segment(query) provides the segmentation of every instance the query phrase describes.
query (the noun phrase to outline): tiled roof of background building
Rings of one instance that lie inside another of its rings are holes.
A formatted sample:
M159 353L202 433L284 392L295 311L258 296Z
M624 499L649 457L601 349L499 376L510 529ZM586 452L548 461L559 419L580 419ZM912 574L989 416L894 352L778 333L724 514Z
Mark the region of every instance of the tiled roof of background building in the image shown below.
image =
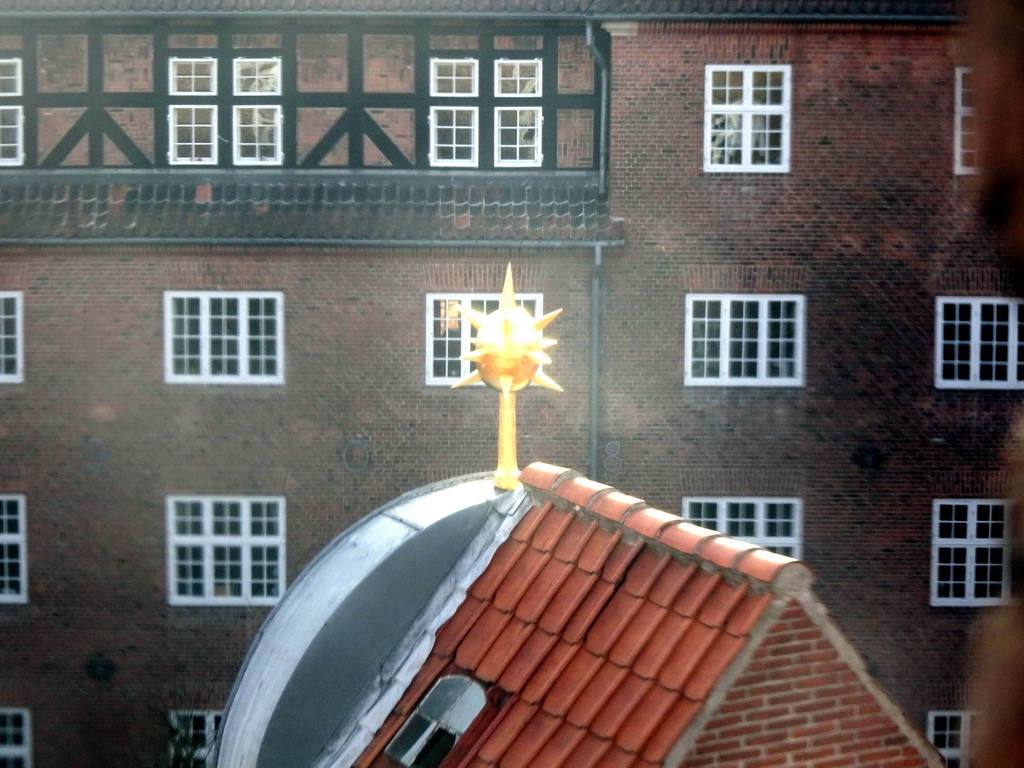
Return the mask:
M653 16L661 18L776 18L951 20L957 19L960 3L955 0L5 0L0 14L11 15L70 14L98 15L177 14L185 15L204 14L321 14L344 13L364 15L387 14L423 15L456 13L477 16L535 16L622 18Z
M452 184L427 180L339 180L242 181L235 179L211 182L154 180L117 182L17 181L0 179L0 242L141 240L160 241L260 241L384 243L484 243L542 245L582 245L595 242L612 243L621 241L621 226L610 218L607 201L595 187L569 182L545 181L501 184L489 183Z

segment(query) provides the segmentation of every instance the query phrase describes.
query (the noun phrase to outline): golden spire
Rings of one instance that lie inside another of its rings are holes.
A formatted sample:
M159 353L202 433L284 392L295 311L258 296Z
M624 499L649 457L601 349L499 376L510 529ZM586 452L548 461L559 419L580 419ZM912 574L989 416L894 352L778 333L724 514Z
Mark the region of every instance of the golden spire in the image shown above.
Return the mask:
M457 310L463 314L478 331L474 350L463 357L476 363L477 369L452 387L481 382L500 392L498 442L498 465L495 476L495 487L508 490L520 487L516 450L515 392L533 383L558 391L563 389L539 369L540 365L551 363L550 358L543 350L556 344L555 340L542 338L541 331L563 311L558 309L536 320L524 308L516 306L511 267L509 263L498 309L487 315L457 304Z

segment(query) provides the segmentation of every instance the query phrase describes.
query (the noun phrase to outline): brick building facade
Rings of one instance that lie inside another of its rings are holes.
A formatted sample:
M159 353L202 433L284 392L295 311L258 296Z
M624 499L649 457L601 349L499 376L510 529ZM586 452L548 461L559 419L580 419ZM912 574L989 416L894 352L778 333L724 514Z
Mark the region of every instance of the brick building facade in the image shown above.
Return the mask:
M0 510L0 722L12 735L9 753L36 766L147 765L162 754L167 711L222 708L244 652L278 594L336 533L403 490L492 466L495 399L480 387L451 392L467 337L449 302L492 299L511 261L518 291L539 309L566 309L549 331L559 341L551 371L567 394L533 388L521 398L520 457L561 463L699 521L802 556L816 573L817 591L878 680L951 757L962 715L965 642L979 607L1005 595L1000 446L1023 375L1017 372L1017 308L993 244L972 214L969 75L952 3L669 4L565 3L563 7L353 2L229 4L120 0L108 3L11 3L0 15Z

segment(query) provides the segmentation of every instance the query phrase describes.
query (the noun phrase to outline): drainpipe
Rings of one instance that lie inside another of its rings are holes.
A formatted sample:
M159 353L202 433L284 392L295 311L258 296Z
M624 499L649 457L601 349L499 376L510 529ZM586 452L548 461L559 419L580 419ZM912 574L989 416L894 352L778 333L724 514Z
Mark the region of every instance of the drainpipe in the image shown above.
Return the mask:
M607 159L609 112L610 95L609 90L609 72L608 63L597 44L594 34L593 22L588 20L586 26L586 43L594 58L600 74L600 109L598 117L598 134L599 138L598 155L599 190L602 195L607 194Z
M599 400L601 284L603 244L594 244L594 259L591 280L590 333L590 388L589 463L591 479L598 481L600 475L598 461L598 444L600 415Z

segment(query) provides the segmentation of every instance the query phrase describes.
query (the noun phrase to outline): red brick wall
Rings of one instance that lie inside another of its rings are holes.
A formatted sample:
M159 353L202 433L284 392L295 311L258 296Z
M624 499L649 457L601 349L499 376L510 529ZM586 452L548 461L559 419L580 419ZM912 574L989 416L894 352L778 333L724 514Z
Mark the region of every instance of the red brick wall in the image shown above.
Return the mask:
M776 621L702 733L690 757L683 763L688 768L766 768L797 765L803 768L841 768L847 766L869 766L873 768L916 768L931 764L886 711L833 644L811 620L797 603L791 603L780 619Z
M614 213L627 222L629 246L606 254L601 456L618 448L622 469L598 478L672 511L686 494L799 496L804 502L805 557L817 573L817 591L877 675L923 728L927 709L962 706L964 647L974 611L928 607L932 498L1000 495L1000 448L1018 393L935 390L933 383L934 305L936 295L1000 293L1008 287L994 247L974 217L969 178L952 174L954 67L965 63L952 28L890 26L641 24L638 34L612 37L611 193ZM806 296L806 385L798 388L683 387L685 295L696 292L794 292ZM791 165L785 174L703 173L704 66L739 63L792 64ZM877 447L886 459L880 469L863 469L852 458L861 446Z

